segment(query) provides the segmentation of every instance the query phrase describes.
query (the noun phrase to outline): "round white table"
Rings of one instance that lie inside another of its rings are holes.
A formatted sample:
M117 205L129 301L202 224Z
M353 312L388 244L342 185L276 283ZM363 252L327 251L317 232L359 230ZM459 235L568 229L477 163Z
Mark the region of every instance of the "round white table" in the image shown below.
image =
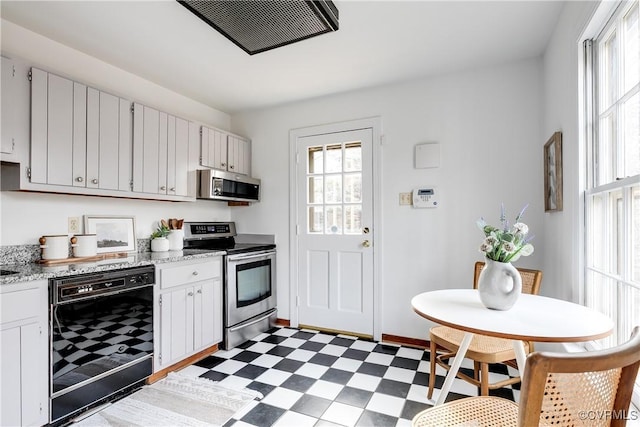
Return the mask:
M516 303L510 310L502 311L488 309L481 303L477 289L450 289L427 292L415 296L411 302L414 311L419 315L436 323L465 331L460 347L452 363L436 403L440 404L444 402L475 333L485 335L513 340L514 349L519 372L523 379L526 355L522 341L553 342L579 342L602 338L612 334L614 323L610 318L587 307L561 300L536 295L522 294Z

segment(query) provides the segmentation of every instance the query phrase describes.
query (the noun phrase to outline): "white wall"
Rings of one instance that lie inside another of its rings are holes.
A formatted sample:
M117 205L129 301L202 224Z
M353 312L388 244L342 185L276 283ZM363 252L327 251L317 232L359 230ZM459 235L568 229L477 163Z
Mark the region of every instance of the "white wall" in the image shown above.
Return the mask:
M547 244L543 262L544 266L543 293L562 299L579 302L579 286L581 282L582 230L582 213L581 192L584 187L584 159L579 140L579 112L578 97L581 90L578 79L579 62L581 55L581 45L578 40L598 2L566 2L562 13L544 56L544 84L543 121L544 137L538 150L542 152L544 142L556 131L563 131L563 211L544 214L542 233Z
M0 193L1 217L0 244L5 245L36 244L38 237L44 234L63 234L67 232L67 217L93 214L135 215L137 220L137 234L139 238L148 237L154 225L160 218L177 217L189 220L229 220L229 209L225 203L208 201L186 202L179 203L51 194L4 192ZM1 46L2 54L68 77L95 87L194 121L229 130L230 120L229 115L164 88L95 58L51 40L7 21L1 20Z
M383 254L382 301L382 333L426 338L428 325L411 311L410 300L415 294L428 290L472 286L473 262L482 258L477 249L484 237L474 223L482 215L494 224L498 222L500 203L504 202L511 220L525 204L530 203L525 219L535 237L536 254L517 262L517 266L543 268L541 255L544 251L541 139L542 63L539 58L489 68L355 92L231 116L233 131L252 136L254 174L263 180L262 203L233 213L236 220L251 227L251 231L276 233L278 248L278 296L279 318L289 318L289 189L289 129L380 115L383 125L382 170L378 171L383 177L383 225L384 241ZM434 210L420 210L398 205L398 194L423 185L436 185L441 193L441 207ZM423 142L439 142L441 146L441 166L436 169L413 169L413 145Z

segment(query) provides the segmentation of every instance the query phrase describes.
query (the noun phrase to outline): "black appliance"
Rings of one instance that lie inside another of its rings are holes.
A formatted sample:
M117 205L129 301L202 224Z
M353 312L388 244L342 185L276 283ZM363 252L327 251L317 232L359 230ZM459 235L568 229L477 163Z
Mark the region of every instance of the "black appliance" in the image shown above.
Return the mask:
M226 254L224 258L224 317L223 326L224 338L223 345L225 349L230 349L275 326L277 313L276 282L276 245L269 242L236 242L236 234L235 222L184 222L185 233L184 242L185 249L225 250Z
M153 341L153 286L155 282L155 266L144 266L50 279L50 422L59 424L123 391L141 385L152 373Z

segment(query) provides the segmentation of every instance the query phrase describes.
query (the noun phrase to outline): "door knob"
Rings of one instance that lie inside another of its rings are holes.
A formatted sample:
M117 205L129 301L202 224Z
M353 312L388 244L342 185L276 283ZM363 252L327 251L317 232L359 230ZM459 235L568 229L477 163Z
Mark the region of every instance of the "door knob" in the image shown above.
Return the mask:
M370 241L369 240L365 240L362 242L362 246L366 248L370 247L371 245Z

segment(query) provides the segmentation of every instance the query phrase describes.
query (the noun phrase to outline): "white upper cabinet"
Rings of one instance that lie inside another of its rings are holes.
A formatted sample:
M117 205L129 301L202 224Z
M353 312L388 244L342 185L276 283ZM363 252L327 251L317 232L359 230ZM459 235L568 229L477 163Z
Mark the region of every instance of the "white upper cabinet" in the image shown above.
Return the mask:
M201 165L212 168L241 174L250 175L251 171L251 155L250 140L219 130L202 126L201 131Z
M31 166L31 182L45 184L123 191L130 191L131 171L131 144L130 133L131 123L129 101L53 74L34 68L32 74Z
M190 134L193 130L188 121L134 102L133 137L133 191L138 192L172 196L189 197L189 153L192 148Z

